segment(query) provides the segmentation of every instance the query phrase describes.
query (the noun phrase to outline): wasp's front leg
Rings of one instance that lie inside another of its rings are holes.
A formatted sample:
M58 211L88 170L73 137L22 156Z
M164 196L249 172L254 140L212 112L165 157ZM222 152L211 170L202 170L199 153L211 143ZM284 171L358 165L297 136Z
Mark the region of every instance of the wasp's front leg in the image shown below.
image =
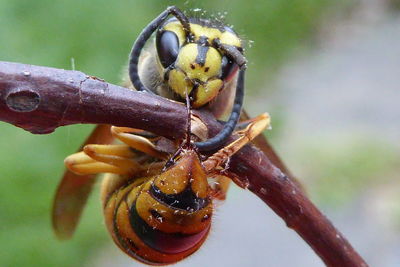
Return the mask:
M74 173L81 175L105 173L111 173L123 175L131 175L141 170L140 165L134 160L135 154L128 145L86 145L83 151L68 156L64 161L67 168Z
M229 158L238 151L244 146L250 142L265 129L270 126L270 118L268 114L264 113L252 119L248 126L243 130L235 132L235 134L239 136L235 141L224 147L219 150L211 156L207 158L208 159L202 163L207 172L211 173L217 171L220 166L228 161Z
M207 159L203 164L204 168L215 178L215 182L212 186L212 194L214 198L222 200L226 199L226 194L231 180L233 180L238 184L239 184L234 177L228 177L226 170L229 169L229 160L231 156L252 140L266 128L270 123L270 118L268 114L263 114L259 116L246 122L248 124L246 128L242 130L236 132L235 134L239 136L235 141L219 150Z
M158 150L154 144L148 139L144 137L139 135L140 134L145 132L142 130L126 127L116 127L111 127L111 132L113 136L132 148L139 151L143 152L149 155L159 159L166 159L168 155L163 152Z
M167 153L158 150L151 140L143 136L138 135L146 133L142 130L125 127L111 127L111 132L113 136L123 142L125 144L115 145L100 145L96 144L86 145L83 149L83 151L71 155L65 159L65 164L67 168L76 174L81 175L108 173L131 176L137 173L145 170L145 166L141 164L137 161L142 152L147 154L147 158L164 159L167 157Z

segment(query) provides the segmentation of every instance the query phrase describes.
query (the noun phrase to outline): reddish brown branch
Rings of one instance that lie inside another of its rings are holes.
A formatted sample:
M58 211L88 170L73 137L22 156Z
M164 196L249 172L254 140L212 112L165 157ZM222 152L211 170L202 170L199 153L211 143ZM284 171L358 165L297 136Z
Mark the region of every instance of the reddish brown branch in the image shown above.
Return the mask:
M0 120L10 123L33 133L40 134L48 133L60 126L81 123L109 124L139 128L170 138L181 138L185 133L186 114L185 107L181 105L157 96L136 92L114 85L105 82L76 71L69 71L14 63L0 62ZM274 210L278 215L308 243L328 266L366 266L366 264L349 243L322 213L317 209L288 176L275 167L263 153L253 146L248 145L239 152L231 159L229 171L233 173L237 178ZM211 135L215 134L221 129L221 125L206 111L195 112L207 126Z

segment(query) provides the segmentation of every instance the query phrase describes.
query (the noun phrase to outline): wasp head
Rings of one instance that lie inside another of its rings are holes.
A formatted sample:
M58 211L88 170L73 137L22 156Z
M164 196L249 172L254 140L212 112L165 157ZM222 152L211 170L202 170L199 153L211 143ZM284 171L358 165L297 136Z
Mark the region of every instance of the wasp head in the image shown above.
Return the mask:
M220 49L221 44L230 46L242 51L241 40L231 28L221 25L215 25L210 21L202 19L192 19L189 24L190 28L190 32L188 32L177 19L171 19L158 29L156 40L156 45L160 66L166 81L170 89L180 97L184 99L187 91L192 99L192 104L194 108L200 107L211 101L223 89L225 84L230 81L237 72L239 66L226 51Z

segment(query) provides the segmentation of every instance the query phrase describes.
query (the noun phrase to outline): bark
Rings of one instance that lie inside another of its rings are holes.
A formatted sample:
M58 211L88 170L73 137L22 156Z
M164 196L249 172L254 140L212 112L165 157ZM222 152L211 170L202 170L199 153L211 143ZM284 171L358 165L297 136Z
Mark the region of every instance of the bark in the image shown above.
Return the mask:
M54 131L57 127L79 123L92 124L109 124L143 129L173 139L182 138L185 132L186 118L186 111L185 106L158 96L137 92L118 86L107 83L99 79L77 71L72 71L6 62L0 62L0 120L7 122L36 134L45 134ZM265 154L252 145L248 145L231 158L228 170L248 189L261 199L311 246L314 250L328 266L368 266L346 239L303 193L293 180L272 164ZM207 126L211 136L215 135L222 127L211 114L204 110L193 111Z

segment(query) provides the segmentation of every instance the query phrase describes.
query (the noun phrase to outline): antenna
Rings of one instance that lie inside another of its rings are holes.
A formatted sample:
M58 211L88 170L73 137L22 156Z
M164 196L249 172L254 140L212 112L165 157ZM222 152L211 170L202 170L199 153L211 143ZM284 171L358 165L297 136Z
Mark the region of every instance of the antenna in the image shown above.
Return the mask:
M189 95L187 89L186 90L186 103L187 117L186 132L186 136L181 143L179 147L172 157L167 161L162 171L164 171L172 165L175 161L175 160L181 153L184 149L189 149L198 151L197 150L197 149L191 142L191 113L192 115L191 103Z

